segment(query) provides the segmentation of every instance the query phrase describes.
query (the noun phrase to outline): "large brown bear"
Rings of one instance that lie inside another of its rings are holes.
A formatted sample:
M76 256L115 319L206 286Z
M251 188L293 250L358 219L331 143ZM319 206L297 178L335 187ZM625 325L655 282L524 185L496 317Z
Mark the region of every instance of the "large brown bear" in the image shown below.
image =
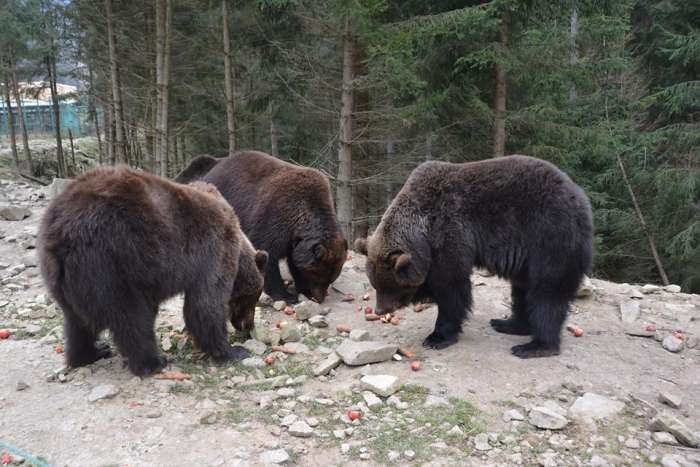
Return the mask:
M276 300L284 300L290 304L297 302L297 297L285 289L279 267L279 260L286 258L288 267L294 280L296 292L301 293L320 302L324 301L329 285L338 278L347 255L347 242L344 237L334 209L330 185L325 175L316 169L297 166L256 151L246 151L233 154L214 163L205 156L196 158L184 172L189 180L194 173L202 173L209 164L211 168L201 179L216 186L226 200L231 204L239 218L241 227L255 247L268 253L269 259L265 275L265 292Z
M213 186L200 182L186 186L123 166L110 168L97 168L78 177L50 204L40 226L38 247L41 272L51 294L64 313L67 363L74 367L86 365L109 355L109 345L95 342L102 330L109 329L121 354L127 357L130 370L137 375L148 375L163 368L167 361L159 354L154 332L154 326L159 303L184 291L184 315L186 326L198 345L216 364L248 357L248 352L240 346L231 346L228 339L227 318L239 330L252 329L255 303L263 288L263 272L268 256L264 251L256 251L241 231L234 211Z
M427 162L415 169L384 215L374 234L368 239L358 239L355 244L357 250L367 256L366 272L377 293L376 314L385 314L405 305L428 298L435 300L438 306L438 315L434 331L423 341L425 346L438 349L454 344L472 305L470 276L473 266L481 267L510 280L512 288L512 317L506 320L492 319L490 324L497 332L520 335L532 335L532 342L512 347L512 354L522 358L556 355L560 352L560 334L570 303L576 296L579 285L592 264L594 231L590 203L584 192L564 173L548 162L525 156L509 156L479 162L460 164Z
M215 166L220 160L208 155L199 155L192 160L187 167L174 178L175 182L184 184L199 180Z

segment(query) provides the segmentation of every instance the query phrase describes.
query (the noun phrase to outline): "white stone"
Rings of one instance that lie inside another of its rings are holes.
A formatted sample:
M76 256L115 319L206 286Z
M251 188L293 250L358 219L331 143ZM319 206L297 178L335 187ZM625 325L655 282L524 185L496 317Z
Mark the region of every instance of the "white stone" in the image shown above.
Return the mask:
M507 422L513 420L519 421L523 421L525 416L521 414L518 410L513 409L504 413L503 417L503 421Z
M488 442L488 435L484 433L483 433L476 435L474 438L475 448L479 451L487 451L492 449L492 448Z
M119 388L113 385L101 385L94 388L90 394L88 398L89 402L94 402L98 400L115 397L119 392Z
M538 428L554 430L563 428L567 425L568 421L566 418L544 407L534 407L529 414L529 423Z
M569 416L589 417L593 419L602 419L610 417L622 411L626 405L622 402L613 400L609 398L592 393L586 393L581 397L579 397L569 409Z
M277 449L279 450L268 451L261 453L259 458L261 463L282 464L289 461L290 457L285 449Z
M621 318L623 323L632 323L639 318L640 314L640 302L633 300L626 300L619 303Z
M681 351L685 345L683 341L677 338L672 335L668 335L663 339L662 343L662 347L670 352L676 353Z
M368 375L361 378L361 382L362 388L371 391L380 396L385 397L390 396L399 390L404 385L397 376L389 375Z
M311 437L313 433L313 429L304 421L297 421L289 427L289 434L293 436L305 438Z
M373 411L381 409L384 405L383 401L373 393L368 391L363 393L363 398L368 408Z

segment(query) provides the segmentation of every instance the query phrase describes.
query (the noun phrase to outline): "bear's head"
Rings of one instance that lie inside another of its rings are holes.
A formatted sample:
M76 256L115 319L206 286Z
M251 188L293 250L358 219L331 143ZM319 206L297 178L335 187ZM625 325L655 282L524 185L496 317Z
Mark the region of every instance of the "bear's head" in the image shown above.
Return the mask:
M426 252L396 245L389 247L382 242L381 232L377 231L370 239L358 238L355 242L355 251L367 256L366 265L366 273L371 284L376 289L376 299L375 314L380 315L393 312L397 309L410 304L419 287L425 282L427 276L429 260Z
M264 282L263 272L267 266L268 258L267 252L260 250L255 250L247 239L240 252L237 272L229 304L230 312L230 320L235 329L242 331L251 330L254 326L255 306L263 290Z
M335 233L327 242L321 243L314 239L301 239L295 242L292 257L293 266L299 270L308 283L308 291L305 284L295 284L297 292L314 298L318 303L322 303L326 296L328 288L340 275L343 265L347 258L348 244L341 234Z

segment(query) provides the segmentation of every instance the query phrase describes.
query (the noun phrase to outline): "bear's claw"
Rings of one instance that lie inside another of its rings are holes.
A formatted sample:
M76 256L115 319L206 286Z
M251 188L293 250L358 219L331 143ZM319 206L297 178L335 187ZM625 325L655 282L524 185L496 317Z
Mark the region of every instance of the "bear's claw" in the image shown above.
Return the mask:
M511 353L516 356L523 359L527 358L546 357L558 355L560 354L560 350L557 346L556 348L547 346L535 340L528 343L514 346L511 349Z
M515 335L531 335L531 330L529 325L512 319L491 319L490 324L494 330L500 333Z
M450 337L446 337L432 333L423 340L423 346L437 350L445 348L457 342L457 336Z

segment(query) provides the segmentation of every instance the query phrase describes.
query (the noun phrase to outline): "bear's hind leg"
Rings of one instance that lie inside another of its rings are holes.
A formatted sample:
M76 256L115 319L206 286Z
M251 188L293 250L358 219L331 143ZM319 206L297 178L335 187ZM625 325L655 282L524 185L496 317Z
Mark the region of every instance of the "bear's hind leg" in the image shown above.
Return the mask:
M490 320L490 324L497 332L514 335L531 335L531 326L529 320L529 314L526 301L526 292L525 288L518 285L512 285L512 317L508 319L494 319Z
M423 344L426 347L436 349L443 349L457 342L459 333L462 331L462 323L467 317L468 312L471 308L472 300L470 283L468 282L457 284L444 282L437 286L431 283L431 288L434 292L434 296L438 305L438 315L434 331L424 339Z
M560 354L561 331L567 315L569 304L569 290L561 284L556 284L562 287L550 286L532 287L527 293L527 302L530 313L530 323L532 331L532 341L512 347L511 352L521 358L546 357Z
M71 367L80 367L88 365L100 359L109 357L110 353L110 348L108 344L101 342L96 342L99 335L100 330L86 326L80 318L76 316L72 310L64 304L59 303L64 313L64 330L66 342L66 358L67 364Z
M127 358L130 371L138 376L146 376L158 372L167 365L167 360L160 355L155 337L154 328L156 316L153 312L153 308L143 304L122 304L123 309L110 311L111 316L117 317L110 324L110 330L116 345L122 355Z
M227 324L228 312L228 301L230 293L230 287L220 286L214 289L206 289L204 284L199 283L197 288L187 291L185 295L184 312L184 317L187 328L193 337L198 347L207 354L212 361L217 364L236 361L250 356L247 350L240 346L233 346L229 345ZM224 291L228 288L228 294Z

